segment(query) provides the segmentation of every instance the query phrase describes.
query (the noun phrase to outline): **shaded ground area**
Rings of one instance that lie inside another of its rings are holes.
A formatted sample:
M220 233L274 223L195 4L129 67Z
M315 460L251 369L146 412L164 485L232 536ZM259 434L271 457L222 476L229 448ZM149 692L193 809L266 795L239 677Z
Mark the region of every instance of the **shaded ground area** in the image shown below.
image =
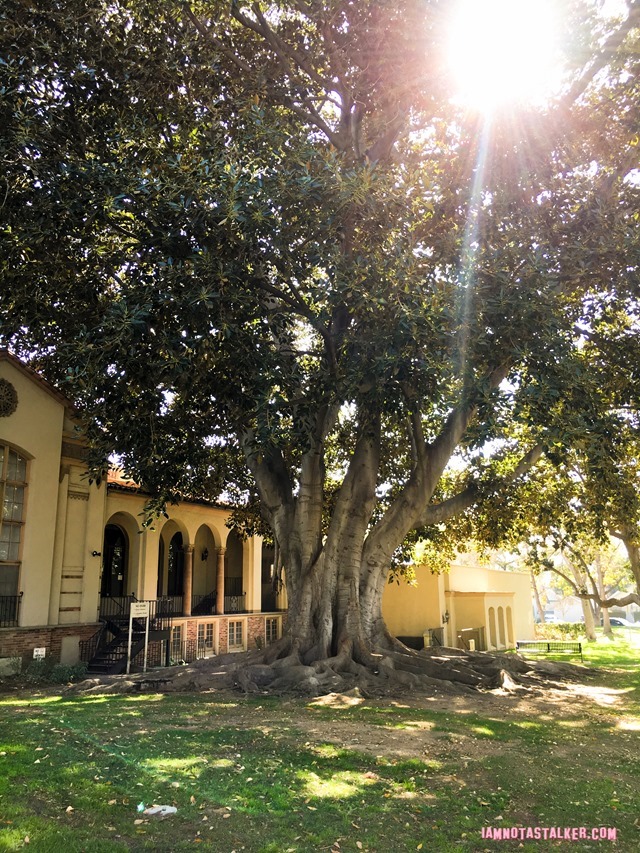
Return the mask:
M329 665L304 666L296 656L266 662L261 651L223 655L198 661L183 667L170 667L124 677L97 677L70 688L73 693L133 693L152 688L164 692L199 692L237 689L247 694L321 696L333 693L348 693L355 690L364 698L379 698L387 696L425 695L434 698L494 692L496 696L534 694L545 694L548 689L559 689L566 684L589 676L589 670L563 661L540 660L507 653L464 652L457 649L441 647L421 651L372 656L377 663L367 668L355 665L351 671Z
M485 837L491 828L615 827L617 841L588 839L570 843L574 850L637 850L640 843L640 760L637 748L640 714L637 650L622 643L607 672L571 668L572 679L525 690L475 692L366 698L357 689L318 697L257 695L219 685L203 693L90 693L43 691L38 695L16 692L0 696L0 850L181 850L200 846L221 853L310 853L314 851L392 853L411 851L477 851L505 849L505 842ZM559 839L523 840L506 843L514 849L555 850L569 844ZM173 805L178 813L162 820L136 812L138 803Z

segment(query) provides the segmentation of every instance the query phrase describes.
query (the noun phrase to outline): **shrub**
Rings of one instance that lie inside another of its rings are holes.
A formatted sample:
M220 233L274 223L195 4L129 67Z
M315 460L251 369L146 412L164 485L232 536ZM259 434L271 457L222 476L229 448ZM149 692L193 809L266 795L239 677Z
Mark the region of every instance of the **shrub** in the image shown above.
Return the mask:
M65 683L82 680L86 677L87 671L87 665L84 661L73 664L64 664L58 663L53 666L49 675L48 680L53 683Z
M86 677L87 665L84 661L74 664L66 664L56 663L46 660L37 660L31 662L26 669L24 673L24 680L29 683L43 683L62 684L74 681L81 680Z
M566 640L579 639L585 635L585 624L581 622L574 623L566 622L564 623L548 623L536 625L536 638L552 640Z

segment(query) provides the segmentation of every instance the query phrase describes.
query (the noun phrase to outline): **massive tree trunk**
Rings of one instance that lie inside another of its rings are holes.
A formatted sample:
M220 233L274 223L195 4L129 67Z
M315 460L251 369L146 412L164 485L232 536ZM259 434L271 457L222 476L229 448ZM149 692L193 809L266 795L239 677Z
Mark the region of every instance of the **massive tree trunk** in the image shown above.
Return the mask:
M484 669L477 656L472 663L464 660L458 651L439 657L429 650L422 653L413 652L389 634L382 616L382 598L393 554L413 528L424 522L434 491L449 460L476 411L473 403L454 409L437 439L426 442L417 411L410 426L415 465L403 488L376 518L382 425L378 413L363 414L355 445L328 519L323 516L325 479L323 443L338 414L329 406L320 407L310 445L300 465L298 482L294 488L281 455L273 447L268 452L255 446L253 432L245 430L242 437L246 458L258 486L262 507L274 533L285 570L289 606L286 632L280 643L266 651L265 660L278 674L274 687L299 682L328 685L353 677L364 688L413 684L425 679L466 685L464 689L502 679L503 667ZM438 520L446 519L472 501L470 489L461 497L435 506ZM528 467L540 458L537 450L526 455ZM504 371L493 372L490 382L498 384ZM524 470L521 462L513 476Z

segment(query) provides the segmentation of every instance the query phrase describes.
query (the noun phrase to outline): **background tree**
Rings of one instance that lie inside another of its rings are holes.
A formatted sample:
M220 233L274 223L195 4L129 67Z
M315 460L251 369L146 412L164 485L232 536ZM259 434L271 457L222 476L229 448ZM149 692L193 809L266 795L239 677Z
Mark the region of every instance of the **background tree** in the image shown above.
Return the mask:
M240 496L255 488L285 568L289 605L287 635L273 652L330 672L378 670L382 651L387 666L420 666L399 653L381 618L381 596L390 565L408 535L427 530L433 541L442 533L436 525L518 481L547 451L572 445L589 424L598 399L592 369L619 331L607 308L637 305L637 153L637 1L616 26L599 18L590 2L566 3L564 29L571 34L563 91L542 108L507 109L488 120L457 105L444 57L450 4L414 0L365 2L199 3L74 0L64 3L5 3L2 14L2 155L6 183L2 233L2 327L5 340L71 393L85 417L96 472L114 450L128 471L164 498L219 493L230 474ZM421 670L451 678L452 670L425 660ZM586 351L585 330L597 332Z

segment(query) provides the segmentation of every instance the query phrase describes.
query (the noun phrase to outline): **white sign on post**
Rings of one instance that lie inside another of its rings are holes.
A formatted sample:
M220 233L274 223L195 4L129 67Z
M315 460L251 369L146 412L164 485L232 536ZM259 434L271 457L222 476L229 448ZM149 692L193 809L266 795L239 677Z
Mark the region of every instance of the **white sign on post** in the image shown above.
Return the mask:
M129 635L128 640L127 665L126 671L129 675L131 662L132 637L133 631L133 619L146 619L145 632L144 657L143 672L146 673L147 665L149 626L149 601L143 601L141 602L135 601L131 602L130 609Z
M132 618L141 618L149 616L149 601L142 601L140 602L132 602L131 605L130 614Z
M33 658L36 660L40 660L46 658L46 647L39 648L33 648Z

